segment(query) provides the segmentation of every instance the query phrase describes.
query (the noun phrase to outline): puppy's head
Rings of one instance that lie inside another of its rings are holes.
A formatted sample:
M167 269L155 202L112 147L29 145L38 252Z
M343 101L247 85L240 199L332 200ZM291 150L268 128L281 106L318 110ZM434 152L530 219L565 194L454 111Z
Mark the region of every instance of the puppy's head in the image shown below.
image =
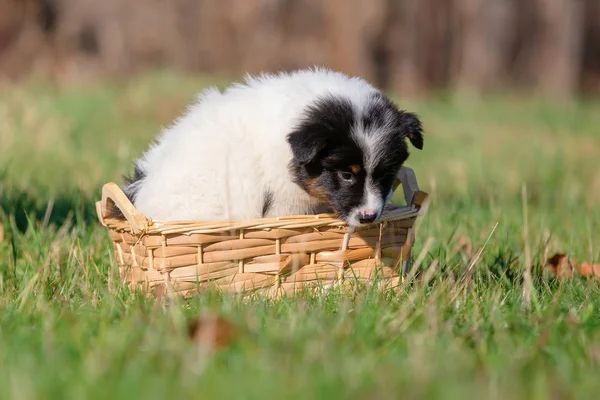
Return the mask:
M423 148L423 137L421 123L416 115L399 110L389 99L379 92L373 92L366 95L361 104L356 104L341 96L331 95L318 99L306 109L303 117L297 128L286 137L293 153L290 169L296 183L309 193L330 207L351 226L377 222L381 216L385 204L392 196L392 186L399 170L409 155L406 138L418 149Z

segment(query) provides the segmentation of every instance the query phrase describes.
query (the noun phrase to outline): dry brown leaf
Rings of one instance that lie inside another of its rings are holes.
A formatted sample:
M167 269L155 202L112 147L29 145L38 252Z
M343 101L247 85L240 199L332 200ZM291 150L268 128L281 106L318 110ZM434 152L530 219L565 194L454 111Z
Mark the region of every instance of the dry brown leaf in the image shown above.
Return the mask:
M220 349L230 345L239 338L240 332L238 328L229 321L222 317L212 313L203 315L196 319L190 321L188 328L188 333L190 338L194 343L198 347L205 350Z
M592 276L598 279L600 279L600 264L582 263L579 267L578 269L579 273L583 276Z
M560 280L567 278L573 277L573 268L569 262L567 254L561 253L557 253L548 259L547 269L550 270L554 277Z
M569 261L568 255L563 253L557 253L549 258L546 267L552 273L554 277L560 280L573 277L576 273L581 276L586 277L594 277L600 280L600 264L583 263L579 264L573 260Z
M0 223L0 243L3 242L4 238L4 227L2 223Z

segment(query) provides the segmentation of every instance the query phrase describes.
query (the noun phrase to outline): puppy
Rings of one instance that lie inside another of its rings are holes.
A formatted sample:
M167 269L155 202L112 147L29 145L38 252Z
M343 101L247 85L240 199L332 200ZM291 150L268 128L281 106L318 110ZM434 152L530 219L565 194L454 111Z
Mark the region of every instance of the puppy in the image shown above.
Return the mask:
M386 203L390 199L395 176L409 155L406 138L419 150L423 145L422 123L414 114L400 110L381 92L363 80L326 69L316 68L285 73L250 76L221 92L214 88L205 90L183 116L163 131L145 154L136 163L134 176L128 180L123 190L138 210L154 220L234 220L319 213L332 211L352 226L377 222Z

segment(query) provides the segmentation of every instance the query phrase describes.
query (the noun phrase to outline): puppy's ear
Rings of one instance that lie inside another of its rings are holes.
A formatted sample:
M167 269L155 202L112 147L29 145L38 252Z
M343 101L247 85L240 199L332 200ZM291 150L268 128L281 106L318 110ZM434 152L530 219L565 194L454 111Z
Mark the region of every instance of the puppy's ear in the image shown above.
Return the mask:
M423 130L421 122L417 115L409 112L401 111L401 123L403 131L409 139L413 146L420 150L423 148L424 141L423 136Z
M290 145L294 157L297 162L302 165L306 165L315 159L320 152L324 149L327 144L327 136L321 132L308 129L301 129L288 134L287 140Z

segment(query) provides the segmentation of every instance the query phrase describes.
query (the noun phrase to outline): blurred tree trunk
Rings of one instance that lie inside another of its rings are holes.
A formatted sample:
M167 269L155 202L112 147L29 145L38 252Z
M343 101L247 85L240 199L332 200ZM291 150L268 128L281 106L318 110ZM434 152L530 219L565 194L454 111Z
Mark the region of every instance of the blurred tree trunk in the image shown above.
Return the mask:
M531 58L533 71L533 83L540 93L553 97L563 98L571 96L578 89L579 77L581 72L583 29L583 0L535 0L538 19L538 27L536 44Z
M387 80L389 87L404 95L424 95L428 90L444 88L447 82L449 74L449 66L448 61L452 46L451 17L451 3L445 0L389 0L387 6L386 37L382 39L385 43Z
M322 2L324 11L324 17L327 22L327 33L325 38L326 42L329 66L352 75L361 75L370 80L374 80L378 77L371 52L374 42L374 38L378 37L383 25L384 13L386 5L386 0L329 0Z
M388 55L387 60L389 65L387 69L389 86L394 90L406 95L418 95L423 93L427 85L420 63L420 50L418 41L419 31L419 23L418 19L421 8L419 2L408 0L388 0L387 38L384 38Z
M44 18L46 14L43 5L38 0L0 0L0 78L14 79L20 76L25 72L31 74L48 68L48 52L46 47L47 41L47 35L52 35L54 27L52 20Z
M300 68L315 65L325 65L353 75L360 75L380 86L408 95L419 95L450 87L477 92L499 89L534 89L553 98L569 96L582 87L600 91L600 0L199 0L0 0L0 74L13 79L39 73L67 80L106 75L113 77L129 75L145 68L166 67L232 76L240 73Z
M25 3L21 0L4 0L0 11L0 56L18 36L20 32L20 29L25 17Z
M511 0L496 1L480 0L455 0L455 21L457 34L452 62L452 84L461 91L480 92L490 89L496 89L506 82L507 77L511 45L516 40L515 21L515 3Z
M583 48L582 74L580 83L582 91L586 93L600 92L600 1L596 0L587 0L585 4L584 15L585 15L584 38L582 46Z

